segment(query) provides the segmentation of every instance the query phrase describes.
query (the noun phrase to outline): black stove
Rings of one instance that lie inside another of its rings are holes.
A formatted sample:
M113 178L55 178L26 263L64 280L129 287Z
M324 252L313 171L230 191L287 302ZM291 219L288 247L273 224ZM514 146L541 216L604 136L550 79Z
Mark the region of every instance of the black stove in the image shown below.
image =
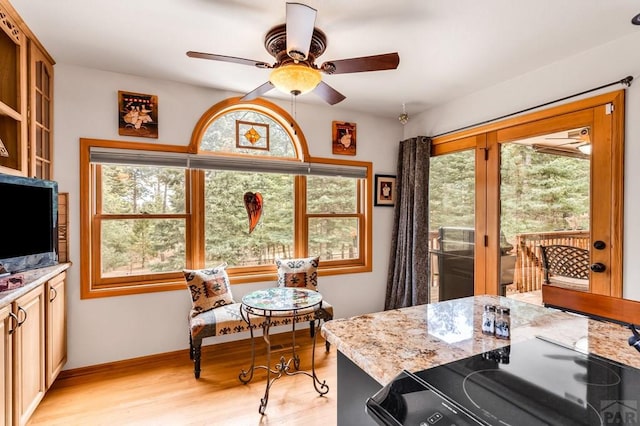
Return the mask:
M378 423L384 425L502 425L522 426L531 425L640 425L640 370L593 354L585 354L540 338L536 338L414 373L404 372L367 401L367 412Z

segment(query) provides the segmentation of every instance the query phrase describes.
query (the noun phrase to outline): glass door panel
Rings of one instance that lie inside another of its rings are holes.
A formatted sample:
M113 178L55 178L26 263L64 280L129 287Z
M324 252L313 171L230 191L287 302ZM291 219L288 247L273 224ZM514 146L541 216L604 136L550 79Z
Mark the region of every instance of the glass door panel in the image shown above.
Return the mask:
M514 141L500 145L500 294L540 301L542 284L548 283L576 290L589 291L590 201L591 152L590 127L586 126Z
M475 167L475 149L433 156L430 160L429 194L430 264L430 274L429 297L431 303L435 302L474 295L475 229L475 192L476 188Z

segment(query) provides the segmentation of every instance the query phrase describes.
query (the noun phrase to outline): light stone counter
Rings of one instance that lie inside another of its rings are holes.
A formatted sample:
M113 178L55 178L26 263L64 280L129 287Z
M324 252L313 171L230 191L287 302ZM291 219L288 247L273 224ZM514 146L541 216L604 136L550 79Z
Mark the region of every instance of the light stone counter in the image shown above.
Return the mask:
M0 292L0 308L7 306L21 296L27 293L31 290L45 283L52 278L58 275L69 268L72 263L61 263L56 265L26 271L15 274L16 275L23 275L25 284L21 287L8 291Z
M640 353L628 345L627 340L631 333L629 329L621 325L593 320L584 317L498 296L476 296L418 306L329 321L322 326L322 334L332 345L370 376L384 386L404 370L415 372L511 344L540 336L583 352L590 352L640 369ZM481 318L484 304L502 305L511 308L511 340L502 340L481 334Z

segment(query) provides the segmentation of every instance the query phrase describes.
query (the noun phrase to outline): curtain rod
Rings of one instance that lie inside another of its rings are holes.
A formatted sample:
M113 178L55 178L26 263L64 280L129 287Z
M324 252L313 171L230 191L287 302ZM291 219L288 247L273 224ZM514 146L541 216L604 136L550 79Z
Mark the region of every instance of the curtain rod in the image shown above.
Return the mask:
M633 79L633 76L628 76L620 80L613 82L578 93L554 100L525 109L498 117L462 127L433 136L432 138L440 137L449 134L486 124L499 120L513 116L536 109L569 99L615 85L620 84L630 87Z

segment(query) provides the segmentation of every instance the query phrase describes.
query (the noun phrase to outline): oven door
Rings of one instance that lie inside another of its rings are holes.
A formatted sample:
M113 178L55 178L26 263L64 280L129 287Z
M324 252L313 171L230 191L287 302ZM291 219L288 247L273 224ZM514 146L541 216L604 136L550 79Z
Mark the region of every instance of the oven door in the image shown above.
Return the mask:
M467 413L463 409L447 399L434 389L407 371L403 371L397 377L366 401L366 412L380 425L390 426L407 425L425 426L434 425L441 425L474 426L487 424L476 419Z

